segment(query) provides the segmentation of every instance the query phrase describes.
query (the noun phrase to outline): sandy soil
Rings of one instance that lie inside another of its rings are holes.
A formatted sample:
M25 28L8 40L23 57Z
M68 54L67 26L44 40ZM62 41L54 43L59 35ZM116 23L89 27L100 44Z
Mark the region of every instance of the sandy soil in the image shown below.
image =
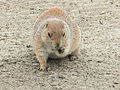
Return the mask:
M118 0L0 0L0 90L120 90L120 1ZM71 17L76 20L79 25L82 34L81 45L81 52L80 59L73 61L69 61L67 57L63 59L59 60L48 60L49 67L50 67L48 72L43 72L39 71L39 64L35 57L32 44L32 39L33 25L37 17L44 11L54 6L58 6L63 8L68 11Z

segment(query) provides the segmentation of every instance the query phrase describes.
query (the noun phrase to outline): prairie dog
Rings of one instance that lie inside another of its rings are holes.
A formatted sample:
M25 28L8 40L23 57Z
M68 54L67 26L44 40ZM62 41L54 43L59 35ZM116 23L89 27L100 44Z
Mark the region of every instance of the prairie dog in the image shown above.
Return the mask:
M69 15L63 10L61 8L55 7L56 8L52 8L44 12L39 16L34 25L34 33L33 37L35 49L35 53L37 58L40 63L40 69L42 70L46 70L47 66L47 61L48 57L55 58L60 58L64 57L68 55L72 55L71 56L70 58L73 59L73 58L78 56L79 54L80 36L80 31L77 24L73 21Z

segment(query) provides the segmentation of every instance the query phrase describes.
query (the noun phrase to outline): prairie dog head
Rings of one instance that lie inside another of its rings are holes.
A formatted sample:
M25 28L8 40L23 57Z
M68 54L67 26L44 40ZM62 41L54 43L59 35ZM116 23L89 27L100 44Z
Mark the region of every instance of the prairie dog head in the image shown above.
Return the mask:
M68 47L69 43L67 42L69 42L70 34L69 35L70 31L69 32L68 27L66 23L62 21L58 20L49 20L45 22L43 26L44 26L43 30L41 31L43 32L41 36L42 36L43 40L44 42L45 40L45 44L46 43L48 47L50 47L49 49L50 51L55 53L56 55L60 57L61 55L61 57L65 55L67 52L68 54Z

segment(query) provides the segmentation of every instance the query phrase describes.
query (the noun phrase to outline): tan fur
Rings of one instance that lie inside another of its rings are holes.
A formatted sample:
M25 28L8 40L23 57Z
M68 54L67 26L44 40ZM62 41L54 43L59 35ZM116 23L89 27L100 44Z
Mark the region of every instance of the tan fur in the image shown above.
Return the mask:
M65 11L59 8L52 8L46 11L41 15L40 16L35 23L34 28L34 36L35 50L36 56L39 62L40 62L40 66L41 70L46 70L47 65L47 61L48 57L55 58L59 58L64 57L70 54L76 56L78 56L79 52L80 38L80 31L77 25L69 16Z

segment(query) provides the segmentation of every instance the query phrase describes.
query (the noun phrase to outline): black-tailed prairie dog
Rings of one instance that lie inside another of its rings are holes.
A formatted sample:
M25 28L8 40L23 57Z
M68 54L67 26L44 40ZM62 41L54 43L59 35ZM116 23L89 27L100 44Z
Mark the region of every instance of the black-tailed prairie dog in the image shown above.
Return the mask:
M65 11L60 8L56 7L54 7L44 12L39 16L34 25L34 35L33 37L35 49L35 53L37 58L40 63L40 69L42 70L46 70L47 66L47 60L49 57L52 58L60 58L64 57L68 55L71 55L71 59L73 59L73 57L77 57L79 54L80 36L80 31L78 27L78 26Z

